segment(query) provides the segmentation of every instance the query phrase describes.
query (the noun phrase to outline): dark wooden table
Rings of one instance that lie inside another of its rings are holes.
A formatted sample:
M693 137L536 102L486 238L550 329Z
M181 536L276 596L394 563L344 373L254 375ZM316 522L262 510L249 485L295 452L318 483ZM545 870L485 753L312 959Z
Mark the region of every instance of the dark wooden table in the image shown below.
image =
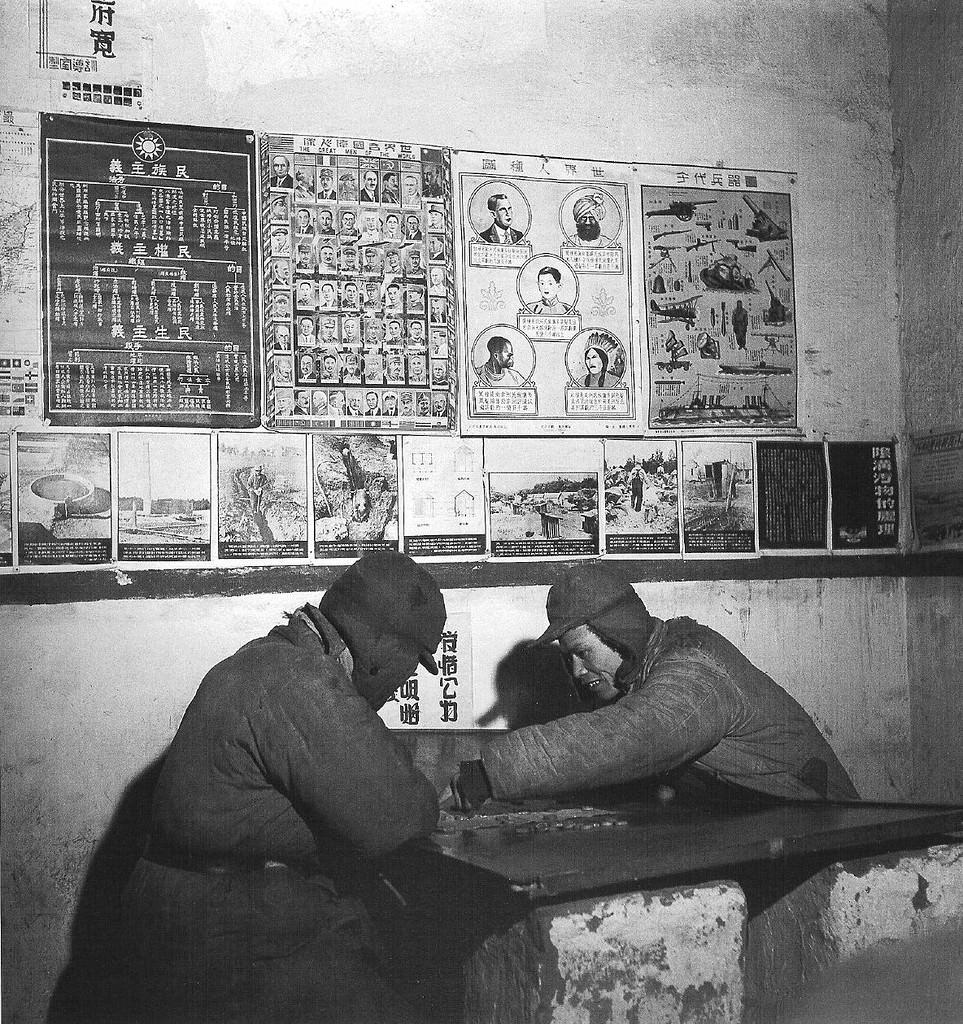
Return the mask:
M826 853L836 859L861 855L874 847L917 847L939 836L963 829L963 806L872 803L724 805L649 802L570 812L563 808L515 809L502 805L470 817L448 816L426 845L447 862L479 871L516 892L539 898L716 871L721 878L733 866Z

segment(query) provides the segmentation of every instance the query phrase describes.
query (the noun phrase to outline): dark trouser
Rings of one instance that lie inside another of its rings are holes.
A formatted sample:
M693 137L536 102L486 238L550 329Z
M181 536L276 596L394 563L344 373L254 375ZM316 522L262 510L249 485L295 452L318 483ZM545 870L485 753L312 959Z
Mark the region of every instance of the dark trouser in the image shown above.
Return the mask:
M359 902L339 896L327 879L317 876L308 879L281 865L248 872L211 873L182 870L142 859L136 866L123 898L131 955L131 984L140 996L137 1020L145 1024L392 1024L413 1024L420 1019L383 980L371 942L369 918Z

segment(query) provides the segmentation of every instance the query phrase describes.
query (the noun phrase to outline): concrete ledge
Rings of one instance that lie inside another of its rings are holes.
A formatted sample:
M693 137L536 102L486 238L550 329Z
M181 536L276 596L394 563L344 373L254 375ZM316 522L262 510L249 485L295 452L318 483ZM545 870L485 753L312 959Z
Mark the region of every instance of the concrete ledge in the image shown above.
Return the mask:
M949 936L963 933L963 844L934 846L922 851L836 863L815 874L749 921L746 961L747 1024L770 1024L788 1014L797 995L830 971L868 951L892 951L943 932Z
M742 966L747 907L741 889L731 883L721 882L571 902L537 909L505 933L490 937L472 958L465 971L466 1024L571 1024L594 1021L666 1024L739 1024L743 1013Z

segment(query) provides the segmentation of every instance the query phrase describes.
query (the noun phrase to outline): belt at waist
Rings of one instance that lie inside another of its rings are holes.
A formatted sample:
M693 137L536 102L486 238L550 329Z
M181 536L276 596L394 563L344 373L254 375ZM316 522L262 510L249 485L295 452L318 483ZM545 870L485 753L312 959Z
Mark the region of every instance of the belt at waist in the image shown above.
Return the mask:
M318 864L310 859L273 859L262 856L220 855L180 850L170 847L166 844L150 839L142 855L144 859L162 866L193 872L214 874L247 873L280 868L287 868L305 876L318 872Z

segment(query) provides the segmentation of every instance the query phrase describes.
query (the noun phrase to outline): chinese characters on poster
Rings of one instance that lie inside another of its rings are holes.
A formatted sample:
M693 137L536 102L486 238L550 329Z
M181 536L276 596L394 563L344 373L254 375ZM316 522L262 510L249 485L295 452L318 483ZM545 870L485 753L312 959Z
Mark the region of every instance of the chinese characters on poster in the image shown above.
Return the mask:
M461 348L464 434L569 433L585 435L619 432L638 425L638 367L630 241L638 208L629 165L547 159L539 157L457 152L453 156L460 243Z
M683 531L684 550L686 555L722 557L753 554L756 550L755 479L752 441L705 440L695 441L683 440L681 444Z
M197 433L138 433L122 431L118 435L118 559L135 561L178 561L209 560L211 553L211 504L210 435Z
M675 442L670 440L645 441L608 439L605 443L605 480L604 497L606 553L614 555L677 555L680 551L678 460Z
M759 174L690 168L676 171L677 186L644 185L642 191L644 304L648 339L649 428L687 430L795 427L797 368L793 254L789 193L767 190Z
M760 548L768 551L825 550L827 546L827 530L829 499L825 448L822 442L758 441L757 445L759 538Z
M240 131L182 127L44 114L41 123L43 166L43 333L45 348L45 409L53 425L134 425L250 427L258 424L260 403L256 276L254 272L254 135Z
M963 429L950 429L915 435L911 439L911 478L913 519L917 541L922 549L963 548Z
M450 432L455 415L451 294L450 192L447 156L442 150L404 144L316 137L264 136L261 146L265 300L265 342L268 425L280 429L329 429Z
M475 719L472 680L472 641L470 613L466 610L454 610L449 613L435 656L439 671L437 675L431 674L422 666L391 695L379 713L389 728L404 730L417 728L423 730L471 729L479 727Z
M483 555L486 551L483 453L482 440L460 437L405 437L402 444L403 462L402 483L404 514L404 552L414 557L424 556L451 557Z
M898 543L898 492L895 443L890 442L829 442L829 453L831 500L832 550L838 552L878 548L895 548Z
M20 565L94 564L110 562L112 546L110 446L110 434L89 432L41 433L17 433L18 489L18 551Z

